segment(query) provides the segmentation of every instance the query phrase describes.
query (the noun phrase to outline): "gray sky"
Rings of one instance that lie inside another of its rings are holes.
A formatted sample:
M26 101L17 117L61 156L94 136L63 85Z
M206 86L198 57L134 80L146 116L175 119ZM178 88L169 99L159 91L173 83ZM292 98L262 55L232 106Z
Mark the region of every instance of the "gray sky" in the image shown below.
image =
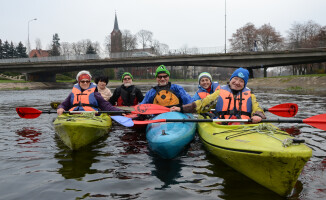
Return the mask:
M115 10L117 13L120 30L129 30L134 34L143 29L153 32L153 38L168 45L172 49L177 49L185 46L189 48L224 47L225 17L225 0L126 0L9 0L1 0L0 25L0 39L16 42L22 41L26 46L28 35L28 21L34 18L38 19L29 23L30 31L29 30L31 47L35 49L35 39L40 38L44 50L51 43L53 34L58 32L61 42L75 42L85 39L89 39L93 42L98 41L102 46L106 35L110 34L113 29ZM326 26L326 0L226 0L226 25L227 39L231 38L232 34L239 28L251 21L258 29L261 25L269 23L285 37L293 22L304 23L311 19L322 26Z

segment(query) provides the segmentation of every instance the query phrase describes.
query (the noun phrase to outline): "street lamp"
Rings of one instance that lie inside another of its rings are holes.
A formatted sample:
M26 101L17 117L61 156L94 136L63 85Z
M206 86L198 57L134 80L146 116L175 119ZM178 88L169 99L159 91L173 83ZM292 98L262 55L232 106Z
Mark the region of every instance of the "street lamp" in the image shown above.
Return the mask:
M224 48L226 54L226 0L225 1L225 47Z
M29 23L32 21L37 20L37 18L35 18L28 21L28 56L30 51L30 46L29 33Z

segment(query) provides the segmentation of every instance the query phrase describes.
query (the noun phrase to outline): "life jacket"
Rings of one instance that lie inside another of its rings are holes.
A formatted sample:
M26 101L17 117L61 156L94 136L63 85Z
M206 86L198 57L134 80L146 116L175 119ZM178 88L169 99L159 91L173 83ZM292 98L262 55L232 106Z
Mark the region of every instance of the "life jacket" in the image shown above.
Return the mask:
M229 86L225 85L220 88L220 91L215 110L215 115L219 117L217 118L224 119L229 119L233 118L242 119L250 119L252 110L251 91L249 88L245 88L241 91L236 94L236 98L234 98L234 96Z
M95 93L96 85L92 83L91 83L89 88L85 90L82 93L82 90L79 85L80 84L75 84L72 90L72 95L70 100L72 107L70 110L71 111L97 111L98 109L98 103L96 99L95 98L94 91Z
M211 91L209 92L203 88L201 86L197 93L200 98L203 99L207 96L211 94L220 89L220 85L217 83L212 83L211 87Z
M117 106L133 106L138 104L138 100L136 96L136 87L132 86L129 87L133 87L131 91L131 93L129 93L126 89L121 86L122 87L117 88L118 90L118 94L120 94L120 95L117 101Z
M153 104L157 104L163 106L169 107L176 106L180 106L182 101L177 96L174 91L170 89L171 87L171 83L169 82L167 86L163 87L159 87L157 86L153 88L156 90L156 91L153 102Z

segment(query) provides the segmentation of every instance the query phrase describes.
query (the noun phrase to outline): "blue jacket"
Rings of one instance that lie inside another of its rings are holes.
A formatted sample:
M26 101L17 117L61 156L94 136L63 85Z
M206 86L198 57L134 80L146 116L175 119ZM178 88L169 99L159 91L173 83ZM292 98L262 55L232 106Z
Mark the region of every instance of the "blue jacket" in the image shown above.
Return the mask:
M201 86L199 84L198 87L199 88L193 97L192 96L193 101L199 100L202 99L199 93L207 93L207 94L203 96L206 96L213 93L217 90L220 89L220 86L218 82L213 82L211 85L211 90L209 94L208 91Z
M193 102L191 96L185 91L183 87L180 86L175 84L171 84L170 90L172 90L177 97L181 100L183 105ZM154 100L156 94L156 90L153 88L147 92L143 100L140 104L152 104Z

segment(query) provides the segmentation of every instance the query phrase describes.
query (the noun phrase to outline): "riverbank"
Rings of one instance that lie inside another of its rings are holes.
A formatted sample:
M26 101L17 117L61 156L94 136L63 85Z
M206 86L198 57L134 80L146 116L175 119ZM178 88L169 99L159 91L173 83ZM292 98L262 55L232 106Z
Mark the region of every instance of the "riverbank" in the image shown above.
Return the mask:
M311 94L321 96L326 96L326 76L305 76L301 77L295 76L291 76L287 77L260 78L250 79L247 86L255 91L268 91L274 93L281 93L304 94ZM11 82L7 83L0 83L0 90L21 90L48 89L70 89L74 83L67 83L59 82L55 83L43 82L24 82L20 83ZM139 85L155 85L155 82L147 82L135 81L134 84ZM110 88L114 88L122 84L120 82L109 82ZM183 84L198 84L196 80L192 83L180 81L174 82L172 83ZM223 80L220 84L227 84Z

